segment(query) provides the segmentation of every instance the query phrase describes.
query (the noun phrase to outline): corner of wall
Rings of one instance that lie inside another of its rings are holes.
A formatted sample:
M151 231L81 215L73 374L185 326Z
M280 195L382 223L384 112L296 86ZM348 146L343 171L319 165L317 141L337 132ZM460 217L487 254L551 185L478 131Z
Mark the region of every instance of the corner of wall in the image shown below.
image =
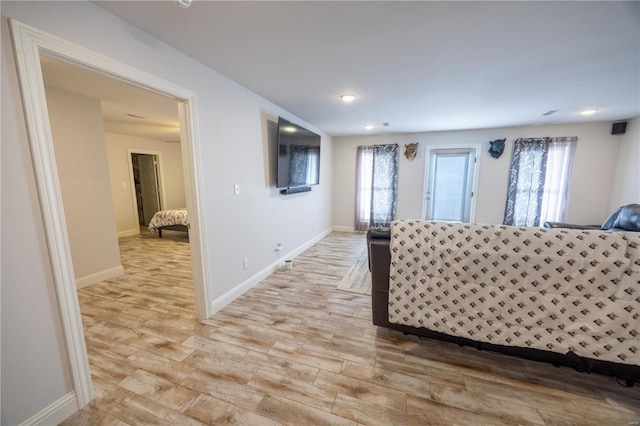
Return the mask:
M615 170L610 193L609 206L609 211L613 212L620 206L633 203L640 203L640 117L631 118L627 123L626 133L617 136L618 146L615 166Z

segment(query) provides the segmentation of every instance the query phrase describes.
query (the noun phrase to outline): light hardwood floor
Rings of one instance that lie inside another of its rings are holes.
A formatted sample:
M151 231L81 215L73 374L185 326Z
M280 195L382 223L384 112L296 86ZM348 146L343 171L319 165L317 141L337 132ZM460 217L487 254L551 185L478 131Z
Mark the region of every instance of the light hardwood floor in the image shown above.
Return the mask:
M195 322L188 242L179 234L160 240L147 234L120 239L125 276L79 290L80 301L96 398L91 404L65 421L65 425L215 424L266 425L516 425L640 425L640 385L624 389L611 377L589 374L436 341L420 339L371 325L370 297L336 290L336 286L365 246L363 234L333 233L294 260L294 269L276 272L205 322Z

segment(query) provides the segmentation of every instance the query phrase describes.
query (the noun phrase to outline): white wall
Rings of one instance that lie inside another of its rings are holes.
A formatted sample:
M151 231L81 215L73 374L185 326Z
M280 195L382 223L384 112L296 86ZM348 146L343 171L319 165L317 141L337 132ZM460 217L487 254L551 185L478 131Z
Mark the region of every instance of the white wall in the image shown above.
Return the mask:
M88 2L10 2L2 1L2 14L193 91L197 96L196 135L201 154L204 216L202 225L206 236L207 264L212 280L206 284L216 299L233 290L277 260L276 241L283 243L283 254L296 249L331 227L332 139L316 128L232 82L198 62ZM3 19L2 58L2 181L3 229L2 236L2 423L18 424L70 392L70 379L55 299L39 204L37 200L24 119L8 31ZM283 197L270 184L268 132L267 118L279 115L322 135L321 183L309 193ZM249 270L242 270L242 258L249 258ZM240 184L240 195L233 196L233 184Z
M130 180L130 165L129 150L146 152L151 151L158 152L161 157L162 174L161 178L164 196L163 209L173 209L186 207L184 183L184 175L180 143L170 142L113 133L105 133L106 146L112 195L116 219L118 233L136 232L140 229L136 219L135 212L137 208L132 199L136 189L131 187Z
M399 171L398 218L421 218L423 214L425 155L428 146L475 144L483 144L479 164L479 176L475 223L502 223L507 192L508 174L514 138L523 137L562 136L577 136L578 140L573 175L570 201L567 221L575 223L602 223L609 214L609 201L617 153L619 138L610 134L611 124L607 122L597 123L575 124L548 126L522 127L460 131L334 138L334 183L333 220L335 226L354 227L355 165L356 146L363 145L399 143L403 154L405 144L419 142L418 153L414 161L408 161L401 153ZM489 141L506 137L508 141L503 155L497 160L488 155Z
M119 268L121 263L115 223L115 217L109 180L101 106L100 101L52 87L45 87L52 136L70 246L73 262L75 277L80 279Z
M1 109L1 136L2 144L1 167L1 265L2 294L1 303L1 403L2 407L0 423L4 425L16 425L53 403L72 390L67 354L65 349L45 237L42 218L39 207L33 168L29 151L22 107L19 100L18 84L8 28L3 18L2 22L1 77L2 90Z
M637 117L627 122L626 134L616 136L619 139L617 160L609 210L613 212L620 206L632 203L640 203L640 117Z

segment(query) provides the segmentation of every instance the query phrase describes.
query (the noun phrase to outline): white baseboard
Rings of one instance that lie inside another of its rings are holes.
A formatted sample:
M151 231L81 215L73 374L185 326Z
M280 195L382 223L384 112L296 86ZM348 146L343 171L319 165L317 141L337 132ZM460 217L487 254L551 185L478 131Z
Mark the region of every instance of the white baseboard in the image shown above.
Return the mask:
M332 229L333 231L338 232L356 232L353 226L333 226Z
M299 255L316 243L324 238L332 232L332 228L328 228L307 242L295 249L289 252L285 255L278 261L273 264L272 270L276 270L284 265L284 260L288 259L292 259Z
M216 313L237 298L243 294L262 280L270 275L274 271L274 267L270 265L232 289L216 299L212 303L212 315Z
M22 422L20 426L45 425L57 425L79 410L78 404L75 392L72 391L30 418Z
M279 260L269 265L251 277L232 289L216 299L212 303L212 314L214 314L223 308L244 293L284 265L284 260ZM329 228L297 248L287 253L282 259L291 259L297 256L316 243L331 233L332 229Z
M118 237L119 238L136 235L140 234L140 229L138 228L134 229L131 229L123 231L119 231L117 235Z
M80 289L100 282L109 279L119 276L124 274L124 270L121 264L119 266L102 271L80 278L76 278L76 285L78 289Z

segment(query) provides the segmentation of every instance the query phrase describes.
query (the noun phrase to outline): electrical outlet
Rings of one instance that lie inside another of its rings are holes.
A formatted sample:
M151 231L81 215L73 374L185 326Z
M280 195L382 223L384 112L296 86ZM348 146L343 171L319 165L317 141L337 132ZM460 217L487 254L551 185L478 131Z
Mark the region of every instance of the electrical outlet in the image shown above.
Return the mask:
M275 251L281 251L282 249L282 244L279 242L277 242L275 247Z
M249 262L248 258L244 258L243 261L243 270L247 270L249 267Z
M240 185L238 184L234 184L234 195L239 195L240 193Z

